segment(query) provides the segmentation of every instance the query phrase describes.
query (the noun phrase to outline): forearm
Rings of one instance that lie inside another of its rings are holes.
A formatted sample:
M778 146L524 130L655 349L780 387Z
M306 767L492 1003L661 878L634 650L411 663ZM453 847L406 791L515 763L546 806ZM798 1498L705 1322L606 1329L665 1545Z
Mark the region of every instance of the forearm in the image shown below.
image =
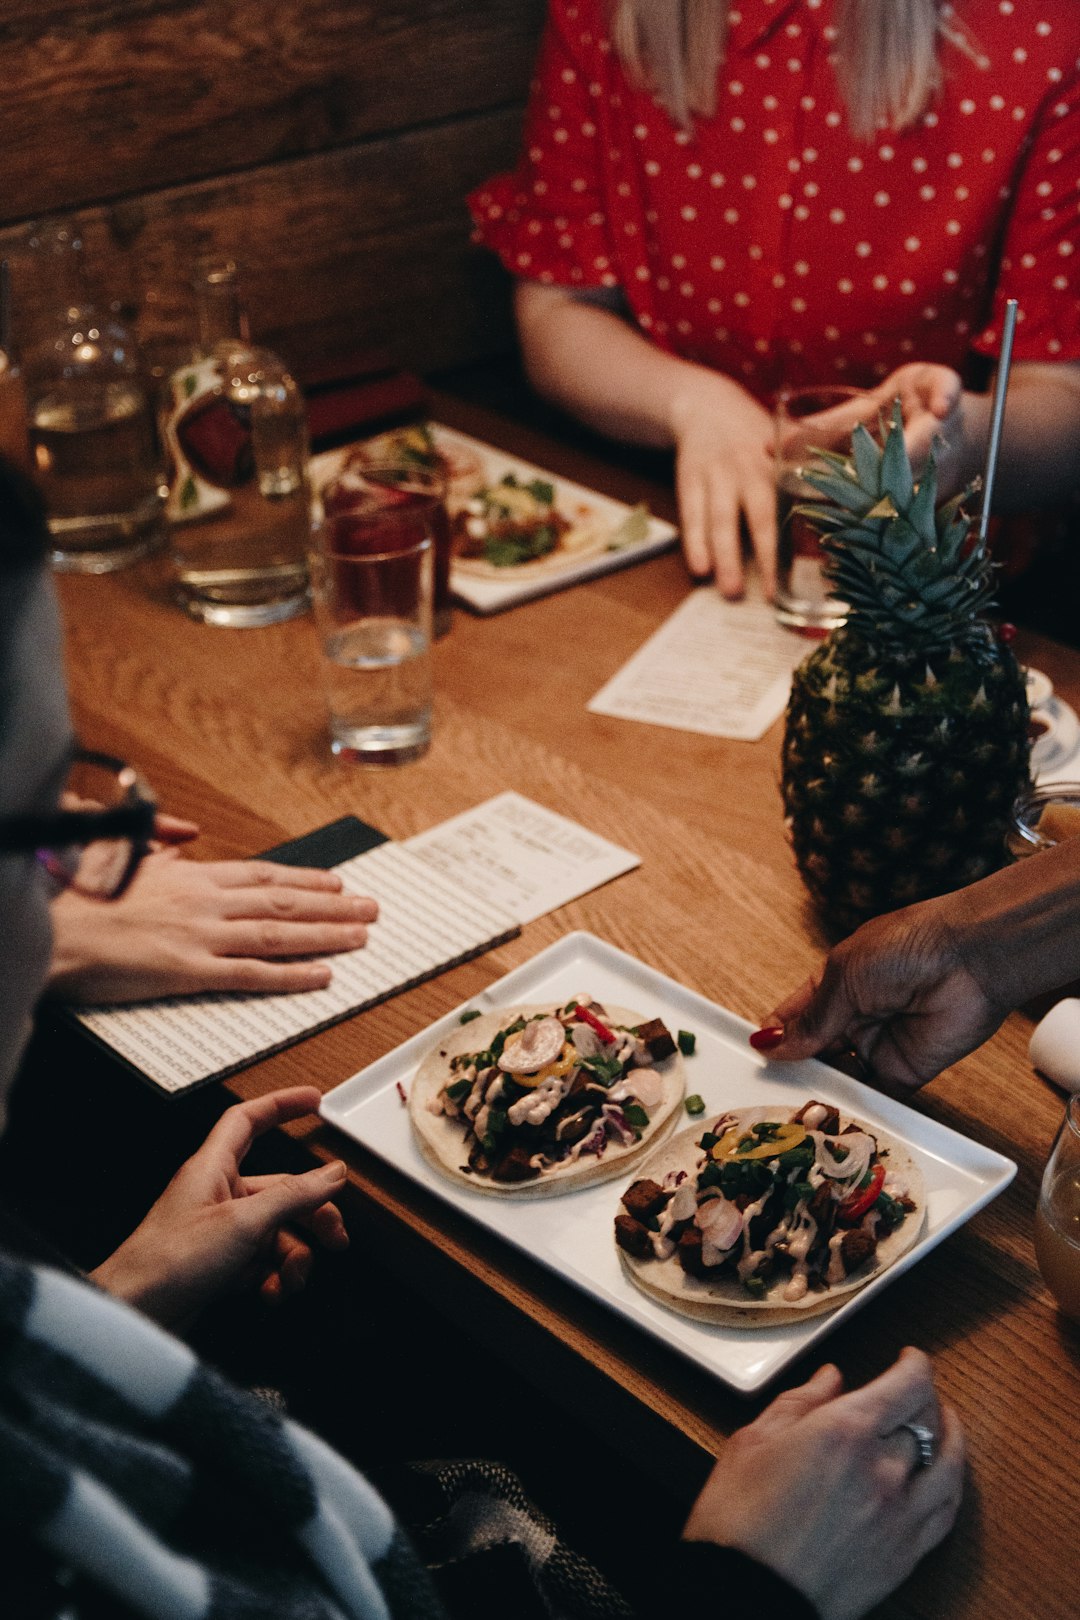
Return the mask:
M1080 365L1027 364L1016 366L1009 384L993 496L994 511L1020 511L1054 506L1076 490L1080 465ZM983 473L990 432L992 394L964 394L961 463L956 479L958 486Z
M984 880L947 897L940 903L964 963L993 1003L1010 1011L1033 997L1080 978L1080 842L1080 838L1024 859Z
M746 398L740 385L719 374L664 352L610 308L577 299L564 289L520 282L515 296L518 331L527 371L536 390L592 427L613 438L657 448L673 448L688 414L702 408L704 397L719 412L729 394L733 403Z
M52 926L52 951L45 993L60 998L68 998L77 988L79 978L92 964L107 965L108 951L108 928L104 928L105 942L102 938L103 924L107 925L108 919L102 917L101 902L87 900L75 893L67 890L53 900L50 910Z

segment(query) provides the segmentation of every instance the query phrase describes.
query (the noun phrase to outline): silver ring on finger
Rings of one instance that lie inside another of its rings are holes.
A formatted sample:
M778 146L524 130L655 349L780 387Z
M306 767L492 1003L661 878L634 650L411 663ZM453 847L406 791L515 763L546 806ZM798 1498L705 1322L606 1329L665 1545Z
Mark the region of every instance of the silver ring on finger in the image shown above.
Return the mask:
M899 1427L911 1434L916 1446L915 1468L917 1472L930 1467L935 1459L937 1437L931 1428L923 1424L915 1422L904 1422Z

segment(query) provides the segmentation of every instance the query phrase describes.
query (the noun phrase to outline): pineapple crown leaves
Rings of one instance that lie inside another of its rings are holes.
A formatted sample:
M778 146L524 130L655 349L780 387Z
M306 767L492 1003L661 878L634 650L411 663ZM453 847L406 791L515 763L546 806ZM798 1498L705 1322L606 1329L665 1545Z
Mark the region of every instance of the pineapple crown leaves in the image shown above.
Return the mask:
M971 540L971 521L963 505L978 486L976 482L938 508L937 503L937 467L932 450L916 483L904 439L902 406L896 399L888 432L881 424L883 442L880 446L862 423L853 432L850 458L832 451L817 451L801 476L823 499L798 503L793 512L817 530L827 556L826 570L837 594L850 604L848 626L869 637L911 649L928 650L957 641L983 642L980 614L994 598L993 568L983 542Z

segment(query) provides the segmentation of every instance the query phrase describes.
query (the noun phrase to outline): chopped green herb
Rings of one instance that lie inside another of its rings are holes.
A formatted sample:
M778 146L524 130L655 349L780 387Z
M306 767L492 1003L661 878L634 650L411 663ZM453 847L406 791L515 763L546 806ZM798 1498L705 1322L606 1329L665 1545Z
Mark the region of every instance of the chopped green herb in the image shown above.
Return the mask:
M797 1181L788 1185L784 1195L784 1205L786 1210L790 1212L801 1202L809 1200L813 1195L814 1189L811 1183L804 1181Z
M561 1015L565 1016L574 1012L578 1005L576 998L568 1002L561 1010Z
M460 1080L449 1083L446 1088L446 1095L455 1102L462 1100L472 1089L472 1082L465 1080Z
M623 1113L629 1124L636 1127L643 1127L649 1124L649 1115L639 1104L629 1103L623 1106Z
M815 1144L812 1137L808 1137L794 1147L779 1155L777 1161L781 1174L788 1175L794 1170L807 1169L813 1164L816 1152Z
M615 1057L605 1057L602 1053L583 1060L582 1065L596 1080L608 1087L622 1076L622 1064Z
M874 1211L881 1219L886 1228L891 1231L903 1223L908 1213L898 1201L883 1191L879 1195L873 1206Z
M692 1094L685 1099L685 1108L688 1115L695 1117L702 1115L705 1110L704 1099L698 1094ZM707 1137L713 1133L705 1133ZM702 1146L706 1145L703 1138ZM714 1136L713 1141L718 1140Z
M468 1023L480 1017L481 1013L479 1009L468 1009L460 1016L459 1023L463 1025Z
M488 1122L488 1132L491 1137L496 1138L500 1136L507 1126L507 1110L492 1108L489 1113Z
M744 1284L744 1289L753 1297L759 1299L765 1297L766 1287L764 1280L760 1277L755 1276L745 1279Z
M696 1047L696 1034L680 1029L677 1034L677 1044L681 1053L687 1057L694 1054Z
M549 506L554 504L555 496L555 490L552 482L539 479L534 479L523 487L539 502Z
M699 1175L697 1184L699 1190L703 1191L709 1187L721 1185L722 1177L722 1169L718 1163L711 1161L705 1167Z
M711 1131L705 1131L700 1140L699 1145L703 1150L708 1151L720 1141L720 1137L715 1133Z
M733 1200L744 1193L754 1200L772 1185L772 1177L764 1161L760 1160L726 1161L720 1166L719 1184L726 1197Z

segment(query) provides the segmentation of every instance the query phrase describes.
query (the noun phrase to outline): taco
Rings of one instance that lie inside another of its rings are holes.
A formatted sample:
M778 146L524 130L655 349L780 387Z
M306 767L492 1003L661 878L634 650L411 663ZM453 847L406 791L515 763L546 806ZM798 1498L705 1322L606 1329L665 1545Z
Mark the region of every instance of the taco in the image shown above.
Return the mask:
M373 466L400 466L404 470L418 470L441 473L446 479L448 503L452 510L471 497L483 482L483 465L477 454L458 444L447 447L439 442L429 423L413 423L380 434L353 447L343 463L343 474L356 469L361 472Z
M521 1197L543 1196L619 1175L673 1129L684 1091L683 1060L664 1023L618 1007L606 1008L584 995L560 1007L528 1005L480 1015L439 1041L420 1064L409 1091L410 1118L420 1150L437 1169L477 1191Z
M479 487L452 516L455 568L479 577L505 579L509 573L531 575L559 570L570 562L604 551L608 543L610 525L584 504L568 513L557 506L555 485L548 479L536 478L526 481L509 471L499 482Z
M707 1127L682 1132L649 1159L644 1176L625 1191L614 1231L624 1267L636 1286L674 1311L725 1326L763 1328L832 1310L914 1245L925 1219L925 1193L921 1174L909 1154L881 1130L842 1116L832 1105L810 1101L794 1113L776 1106L728 1111Z

